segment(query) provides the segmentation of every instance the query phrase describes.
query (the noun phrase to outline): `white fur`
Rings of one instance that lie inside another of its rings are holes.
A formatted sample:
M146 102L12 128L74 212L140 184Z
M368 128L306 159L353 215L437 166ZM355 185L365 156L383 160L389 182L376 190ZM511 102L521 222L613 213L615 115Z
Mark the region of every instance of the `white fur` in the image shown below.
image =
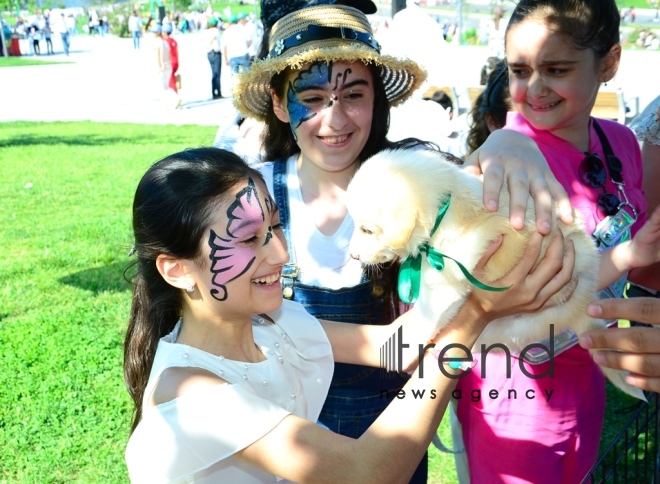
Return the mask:
M402 261L419 253L418 247L426 242L438 251L460 261L471 273L490 242L504 233L502 245L488 263L480 282L491 285L514 268L522 257L530 236L536 229L533 206L529 206L526 213L526 227L520 231L513 230L508 219L509 205L507 190L502 191L499 210L494 213L488 212L482 205L483 186L480 179L465 172L447 160L444 154L429 150L385 150L364 163L351 182L347 191L348 209L355 222L355 231L350 243L351 255L367 265L381 263L398 258ZM553 235L560 235L574 242L576 257L572 287L568 287L553 297L559 304L535 314L498 319L488 325L475 345L476 349L496 343L504 344L512 351L519 351L529 344L549 337L549 325L554 324L555 335L568 328L579 334L591 329L606 327L604 322L587 316L586 305L596 298L599 255L591 237L584 230L580 222L569 227L553 216L552 233L544 238L541 260ZM473 287L453 261L446 259L444 271L433 270L422 256L422 277L420 295L413 308L417 320L428 328L429 337L434 335L455 316ZM607 377L624 392L643 399L643 392L625 382L625 371L604 370ZM440 205L450 195L450 206L432 239L430 235Z

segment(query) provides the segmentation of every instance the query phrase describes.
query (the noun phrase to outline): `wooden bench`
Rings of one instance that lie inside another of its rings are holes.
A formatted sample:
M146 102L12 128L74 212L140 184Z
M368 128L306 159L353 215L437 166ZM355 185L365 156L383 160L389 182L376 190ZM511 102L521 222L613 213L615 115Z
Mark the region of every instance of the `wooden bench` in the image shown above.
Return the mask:
M618 90L600 90L597 95L595 103L591 113L592 117L615 120L622 124L626 124L626 106L622 91Z
M467 91L468 97L470 103L470 107L473 106L476 100L480 94L484 91L486 86L479 85L481 86L471 86L467 87Z
M452 103L453 107L454 117L458 115L460 107L458 101L458 96L456 92L455 88L448 86L430 86L423 94L423 99L428 100L432 100L434 93L440 91L445 93L450 99Z

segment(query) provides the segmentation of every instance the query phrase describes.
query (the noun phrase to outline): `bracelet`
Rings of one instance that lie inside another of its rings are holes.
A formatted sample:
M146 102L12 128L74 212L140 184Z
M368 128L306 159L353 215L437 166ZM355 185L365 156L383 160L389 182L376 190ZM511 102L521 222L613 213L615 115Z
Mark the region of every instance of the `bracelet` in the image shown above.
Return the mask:
M477 360L465 361L465 358L457 357L456 356L456 360L448 360L443 361L443 365L453 370L457 370L466 371L471 369L477 364ZM443 350L437 349L433 349L431 353L437 361L439 359L440 353Z

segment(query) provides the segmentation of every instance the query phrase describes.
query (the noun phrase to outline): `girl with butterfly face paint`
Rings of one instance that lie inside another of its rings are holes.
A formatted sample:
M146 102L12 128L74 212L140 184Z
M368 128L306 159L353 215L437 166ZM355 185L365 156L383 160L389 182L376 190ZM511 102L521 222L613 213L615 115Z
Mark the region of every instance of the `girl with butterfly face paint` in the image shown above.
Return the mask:
M279 221L273 225L273 219L278 218L277 209L267 192L263 183L261 185L262 201L253 179L249 178L246 186L239 190L226 212L226 225L224 229L211 228L208 243L210 250L209 258L211 262L210 270L212 274L210 294L218 301L225 301L228 297L227 284L258 268L260 252L269 249L266 247L273 238L273 230L280 238L279 243L284 244ZM254 283L269 290L279 289L279 270L254 278ZM223 225L225 217L215 225Z
M298 169L300 176L313 177L311 173L319 171L334 173L345 173L344 178L353 174L359 166L359 156L370 135L373 116L374 93L372 73L362 62L347 63L343 62L333 63L318 62L298 71L291 71L287 77L286 102L275 102L274 109L280 120L288 122L301 150ZM329 220L318 228L332 234L337 227Z
M135 417L125 456L132 483L173 482L227 482L245 484L288 482L408 482L425 452L443 413L455 382L440 371L431 352L419 366L427 368L411 377L403 391L425 391L432 398L395 400L357 439L347 438L317 424L335 369L334 362L379 367L381 346L406 320L405 314L392 325L382 326L320 322L297 303L282 299L280 276L289 257L281 228L278 209L260 174L229 152L208 147L176 153L152 165L138 185L133 205L134 259L132 308L124 348L124 377L135 407ZM557 260L539 265L531 282L529 274L537 254L530 250L523 264L500 282L524 289L512 292L475 294L459 314L460 323L437 344L460 343L469 348L491 319L527 311L543 301L531 301L529 294L554 283L558 289L570 280L571 270L556 274ZM561 250L553 258L561 259Z

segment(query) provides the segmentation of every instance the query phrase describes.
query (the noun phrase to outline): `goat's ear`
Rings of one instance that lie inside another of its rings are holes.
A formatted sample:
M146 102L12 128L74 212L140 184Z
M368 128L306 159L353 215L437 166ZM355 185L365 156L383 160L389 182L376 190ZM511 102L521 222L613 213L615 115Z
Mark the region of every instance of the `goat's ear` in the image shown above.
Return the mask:
M405 247L414 229L417 222L417 210L410 204L404 204L393 209L390 214L383 214L383 227L385 237L391 249L400 249Z

